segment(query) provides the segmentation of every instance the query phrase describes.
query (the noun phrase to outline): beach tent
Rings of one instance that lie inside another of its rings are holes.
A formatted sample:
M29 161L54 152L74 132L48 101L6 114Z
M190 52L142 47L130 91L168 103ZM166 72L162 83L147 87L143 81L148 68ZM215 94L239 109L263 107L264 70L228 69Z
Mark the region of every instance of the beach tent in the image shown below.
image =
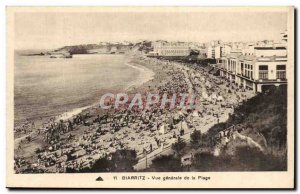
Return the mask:
M173 123L176 124L180 121L180 115L177 113L175 113L173 117Z
M212 101L212 98L213 97L209 96L205 99L207 99L207 101Z
M157 127L156 123L154 126L150 128L151 133L152 132L156 131Z
M216 93L213 93L211 96L212 99L217 99L217 97Z
M165 125L163 123L159 128L159 134L165 134L166 132Z
M224 100L222 96L218 96L217 100L219 101L223 101Z
M182 129L185 131L187 131L189 129L187 124L186 121L183 121L181 124Z
M209 81L206 81L205 85L209 88L211 88L211 85Z
M192 116L195 117L199 117L198 111L195 110L195 112L194 110Z
M186 110L180 110L182 111L178 111L178 115L183 116L187 116L188 114Z
M206 92L202 92L202 96L205 100L206 99L208 98L208 94Z
M180 116L184 116L183 112L182 111L178 111L177 114Z

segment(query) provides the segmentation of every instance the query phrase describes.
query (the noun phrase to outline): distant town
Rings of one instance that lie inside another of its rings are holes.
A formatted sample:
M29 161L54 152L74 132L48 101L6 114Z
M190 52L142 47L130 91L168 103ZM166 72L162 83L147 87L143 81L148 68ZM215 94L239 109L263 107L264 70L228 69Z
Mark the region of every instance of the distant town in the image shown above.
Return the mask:
M145 73L142 85L137 85L131 88L131 94L149 92L169 96L182 93L198 96L199 103L195 107L184 110L170 109L159 109L160 105L152 104L150 110L142 111L137 109L101 110L98 106L86 108L76 114L68 115L61 114L48 120L38 120L39 125L32 121L15 127L15 169L17 173L76 172L120 172L143 171L202 171L255 170L286 170L286 112L287 83L286 70L288 65L287 56L287 34L282 32L280 41L267 40L254 42L225 42L217 40L206 43L156 41L124 42L101 42L97 44L86 44L71 46L65 46L52 51L38 53L32 55L41 55L49 61L61 58L66 60L56 60L61 63L70 62L80 55L99 55L95 57L119 57L116 55L124 55L130 60L130 64L140 69L144 73L150 70L154 72L148 79ZM228 161L220 166L220 161ZM97 64L100 60L93 59ZM110 98L108 103L113 102ZM110 82L114 80L106 79ZM127 100L124 105L128 105Z
M73 188L99 187L104 188L173 188L276 188L292 188L294 184L294 142L294 93L295 74L294 45L294 22L295 6L259 7L166 7L89 7L67 7L7 7L7 32L14 32L7 34L7 126L7 183L20 187Z
M135 43L126 41L122 42L101 42L98 44L92 44L72 46L66 46L50 52L41 54L49 54L51 58L63 57L67 58L71 58L73 54L124 54L132 51L141 53L149 57L194 63L208 63L213 67L216 75L228 78L229 80L244 88L249 88L256 92L261 92L271 86L277 86L287 84L286 74L287 58L287 33L284 32L279 35L281 39L280 41L268 40L253 42L224 42L221 40L215 40L208 43L180 42L170 42L161 40L155 41L142 41Z

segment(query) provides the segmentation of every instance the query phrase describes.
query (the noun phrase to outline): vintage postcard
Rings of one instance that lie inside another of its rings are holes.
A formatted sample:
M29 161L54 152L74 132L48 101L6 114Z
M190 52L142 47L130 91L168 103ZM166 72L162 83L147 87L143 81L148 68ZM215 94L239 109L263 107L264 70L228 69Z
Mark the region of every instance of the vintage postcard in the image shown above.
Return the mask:
M32 188L210 188L294 188L294 62L294 7L7 7L7 183L7 187Z

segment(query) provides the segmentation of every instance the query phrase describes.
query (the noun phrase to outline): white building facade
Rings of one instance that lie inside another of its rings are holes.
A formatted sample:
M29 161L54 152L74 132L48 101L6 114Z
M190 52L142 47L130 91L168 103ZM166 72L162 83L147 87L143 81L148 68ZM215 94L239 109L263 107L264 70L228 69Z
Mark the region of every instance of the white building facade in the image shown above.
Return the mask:
M225 57L218 59L216 67L220 70L220 76L227 78L231 82L241 87L251 89L256 92L262 92L266 88L273 85L277 86L287 84L286 74L287 64L287 51L285 47L254 47L253 54L247 54L240 52L232 53Z
M209 46L208 44L207 51L207 58L212 59L218 59L227 55L231 52L231 46L224 44L220 45L216 45L214 46L210 44Z
M153 48L154 49L152 53L155 55L160 56L187 56L189 55L191 51L190 46L186 43L178 42L172 43L174 42L156 42L158 43L154 43Z
M211 59L215 59L215 47L214 47L210 45L207 47L207 58Z

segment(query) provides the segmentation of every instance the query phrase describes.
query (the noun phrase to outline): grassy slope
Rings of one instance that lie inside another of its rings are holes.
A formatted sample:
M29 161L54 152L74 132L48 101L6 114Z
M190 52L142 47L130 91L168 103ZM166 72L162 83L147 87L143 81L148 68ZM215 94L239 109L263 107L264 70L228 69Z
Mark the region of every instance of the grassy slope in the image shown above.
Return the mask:
M260 93L256 96L250 99L244 103L240 106L236 108L234 113L229 119L226 123L217 126L212 127L209 131L209 135L214 135L218 131L224 127L235 125L240 125L246 129L246 130L242 132L246 135L251 137L258 142L260 142L261 146L265 146L266 148L278 151L287 149L286 148L287 122L287 94L286 87L280 87L276 88L273 88L268 91L264 93ZM261 142L262 137L266 138L265 139L265 143Z
M240 106L236 108L234 114L230 116L229 120L225 123L221 123L214 126L209 130L207 134L202 134L201 142L198 148L194 148L189 145L182 152L189 153L193 150L197 150L195 154L192 166L188 169L191 171L279 171L286 170L287 154L286 142L287 136L287 92L286 87L273 88L267 92L259 94L245 102ZM245 128L240 134L244 136L249 137L264 148L263 152L253 147L240 139L231 140L227 145L223 147L221 154L217 157L212 154L214 149L212 141L217 133L234 124L238 128ZM176 169L180 171L188 170L178 164L179 156L167 158L159 158L153 161L153 165L147 170L154 171L170 171ZM175 165L178 168L171 168L166 167L162 169L163 163L168 163L170 167Z
M244 129L241 134L252 139L264 148L263 152L250 146L239 139L231 140L224 148L223 152L219 157L207 156L200 154L196 156L195 167L198 170L211 171L222 171L267 170L286 170L287 138L287 91L285 86L281 87L275 87L264 93L260 93L256 96L250 99L235 109L234 114L230 116L229 120L225 123L219 124L214 126L208 131L208 135L212 137L219 131L232 125L240 126L239 127ZM203 161L205 161L209 159L206 163L211 163L209 166L203 165Z

